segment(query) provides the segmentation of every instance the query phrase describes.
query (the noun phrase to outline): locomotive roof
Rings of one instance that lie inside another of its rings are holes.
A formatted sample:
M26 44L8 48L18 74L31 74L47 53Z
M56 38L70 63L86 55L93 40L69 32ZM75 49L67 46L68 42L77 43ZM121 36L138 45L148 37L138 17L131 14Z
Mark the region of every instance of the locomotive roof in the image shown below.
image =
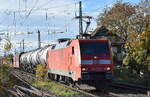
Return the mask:
M95 39L78 39L80 40L84 40L82 41L86 40L84 41L93 40L103 40L101 41L110 40L108 38L104 37L103 38Z
M59 49L67 47L71 42L71 40L67 40L63 42L61 42L59 43L52 47L54 48L51 49Z
M72 39L69 38L62 38L58 39L58 41L59 43L64 42Z
M67 47L71 42L73 40L77 40L81 41L79 40L84 41L97 40L107 41L109 39L105 38L100 38L102 39L68 39L55 45L54 45L52 49L59 49Z
M35 51L44 49L51 46L53 50L55 49L59 49L67 47L71 42L71 41L75 40L84 41L97 40L107 41L108 39L107 38L93 39L68 39L64 38L66 39L59 39L62 40L62 41L56 44L48 45L44 47L36 49L29 51L23 53L27 53L34 52Z

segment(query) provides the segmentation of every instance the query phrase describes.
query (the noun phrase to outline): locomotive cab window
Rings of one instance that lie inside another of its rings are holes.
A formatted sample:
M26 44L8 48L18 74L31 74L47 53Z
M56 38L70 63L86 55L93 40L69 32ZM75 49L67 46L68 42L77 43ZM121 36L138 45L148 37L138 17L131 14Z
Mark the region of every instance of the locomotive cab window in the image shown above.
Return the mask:
M74 55L74 47L72 47L72 55Z
M109 51L108 42L81 42L80 45L81 54L109 54Z

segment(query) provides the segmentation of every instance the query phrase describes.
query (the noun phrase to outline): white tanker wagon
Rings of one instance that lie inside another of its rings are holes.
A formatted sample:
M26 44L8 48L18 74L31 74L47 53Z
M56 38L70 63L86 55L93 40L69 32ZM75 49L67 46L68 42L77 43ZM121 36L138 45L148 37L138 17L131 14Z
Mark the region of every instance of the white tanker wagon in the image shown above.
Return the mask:
M27 52L23 52L18 55L19 61L18 66L22 68L20 69L22 69L29 72L34 73L35 71L36 66L39 64L48 65L46 64L47 60L47 53L49 49L50 51L53 45L48 45L50 46L47 46L43 48L38 49L31 51Z
M47 65L47 54L48 50L51 50L52 48L52 46L47 46L43 48L38 52L37 57L38 62L41 64Z

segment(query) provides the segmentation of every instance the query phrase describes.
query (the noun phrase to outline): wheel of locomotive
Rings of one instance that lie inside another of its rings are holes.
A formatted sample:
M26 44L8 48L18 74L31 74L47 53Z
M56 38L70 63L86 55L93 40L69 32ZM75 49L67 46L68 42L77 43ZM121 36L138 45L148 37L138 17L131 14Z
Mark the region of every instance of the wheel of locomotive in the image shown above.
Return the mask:
M68 84L68 79L65 75L64 77L64 81L67 86Z
M61 76L61 83L62 81L65 85L66 84L65 80L65 76Z
M51 75L52 74L48 73L48 78L51 79Z
M73 80L69 77L65 77L66 84L69 86L73 87L74 85L74 84Z
M55 80L55 74L52 74L52 80Z
M76 81L75 83L74 81L74 88L78 89L79 91L79 88L80 82Z
M57 79L59 79L57 74L54 74L54 80L57 81L59 80Z
M59 81L62 82L62 76L60 74Z
M53 74L49 73L48 74L49 79L53 80L54 78Z
M75 85L75 83L71 77L70 79L70 83L71 87L74 87Z
M51 80L54 80L54 74L51 74Z
M60 75L55 75L57 76L56 81L58 81L59 83L60 79Z
M57 81L57 74L54 74L54 80Z

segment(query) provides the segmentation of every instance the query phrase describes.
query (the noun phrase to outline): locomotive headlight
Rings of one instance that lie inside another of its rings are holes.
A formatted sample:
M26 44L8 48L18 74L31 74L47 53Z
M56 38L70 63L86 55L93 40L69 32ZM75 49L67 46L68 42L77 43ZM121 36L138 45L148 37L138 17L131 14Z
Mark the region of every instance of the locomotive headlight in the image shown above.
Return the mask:
M109 70L112 68L108 67L105 69L109 71Z
M82 68L82 71L86 71L88 69L86 68Z
M82 71L85 71L87 69L83 68L82 67Z

